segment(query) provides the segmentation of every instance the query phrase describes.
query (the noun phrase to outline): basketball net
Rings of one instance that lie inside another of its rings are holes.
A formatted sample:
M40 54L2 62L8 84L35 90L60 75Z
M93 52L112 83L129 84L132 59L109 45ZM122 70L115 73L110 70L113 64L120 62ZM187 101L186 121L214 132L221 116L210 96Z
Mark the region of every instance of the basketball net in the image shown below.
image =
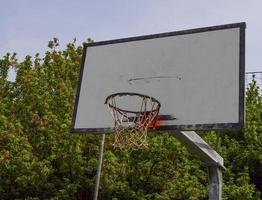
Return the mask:
M136 93L117 93L111 95L107 97L105 104L107 104L110 112L114 120L114 125L115 139L113 145L116 148L131 150L136 149L143 148L148 146L147 140L147 136L148 128L155 128L155 120L158 115L161 104L154 98L149 96ZM136 96L141 100L136 111L126 110L119 108L117 103L117 98L121 98L123 96Z

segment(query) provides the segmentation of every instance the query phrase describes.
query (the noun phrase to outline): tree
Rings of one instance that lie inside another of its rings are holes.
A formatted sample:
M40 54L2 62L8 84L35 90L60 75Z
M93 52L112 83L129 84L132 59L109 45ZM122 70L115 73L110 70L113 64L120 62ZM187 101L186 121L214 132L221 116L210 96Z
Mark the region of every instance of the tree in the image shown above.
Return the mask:
M74 135L69 132L71 121L73 104L76 90L82 47L76 46L75 42L69 43L64 50L59 50L59 40L55 38L48 43L49 49L42 58L37 54L33 58L27 55L22 62L18 62L15 54L6 54L0 61L0 199L81 199L92 198L96 171L100 135ZM101 180L100 199L206 199L208 198L206 169L197 157L188 152L186 148L171 135L167 133L151 133L149 137L149 148L129 152L123 152L112 148L113 135L107 135L106 144ZM227 168L224 172L223 199L261 199L262 161L262 140L261 136L262 124L262 98L255 80L248 87L246 101L246 129L237 131L201 132L201 136L223 157ZM15 68L17 76L15 81L11 82L7 80L8 71L11 67Z
M92 138L75 136L69 133L69 129L71 120L72 107L77 79L79 63L82 51L82 47L75 47L74 43L69 43L64 51L56 51L59 44L56 38L48 43L51 50L46 52L44 59L40 59L38 53L33 60L29 55L20 63L15 59L15 55L11 56L8 53L1 61L1 88L3 88L1 95L1 147L0 179L1 183L0 195L1 199L28 198L32 198L45 199L49 198L66 199L71 199L76 196L77 191L85 189L87 192L93 180L95 167L91 162L88 167L90 160L86 161L86 157L96 153L97 147L92 147L88 150L82 146L88 142L96 144L97 141ZM17 76L14 83L7 81L7 72L10 66L15 67Z

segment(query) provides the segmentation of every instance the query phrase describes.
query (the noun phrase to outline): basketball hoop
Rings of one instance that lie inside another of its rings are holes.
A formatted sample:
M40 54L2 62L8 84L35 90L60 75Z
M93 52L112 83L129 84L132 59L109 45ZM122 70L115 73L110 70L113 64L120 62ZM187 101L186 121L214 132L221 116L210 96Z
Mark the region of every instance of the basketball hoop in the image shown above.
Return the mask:
M148 128L155 128L155 123L154 125L155 120L158 115L161 105L159 101L152 97L143 94L135 93L124 92L122 93L116 93L111 95L106 98L105 102L108 106L108 108L114 120L115 141L114 141L113 145L115 148L126 149L137 149L142 148L148 146L147 140L147 136ZM136 108L133 108L135 106L130 106L131 108L124 108L120 107L120 102L125 103L125 99L122 97L128 97L130 103L130 97L136 98L135 104Z

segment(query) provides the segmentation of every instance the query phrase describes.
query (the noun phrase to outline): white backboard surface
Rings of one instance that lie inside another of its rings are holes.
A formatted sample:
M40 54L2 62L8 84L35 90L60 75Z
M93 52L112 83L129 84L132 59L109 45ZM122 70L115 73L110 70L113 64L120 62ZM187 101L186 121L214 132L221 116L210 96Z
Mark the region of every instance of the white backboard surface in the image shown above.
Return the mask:
M151 96L161 102L160 115L174 117L173 119L163 120L157 130L191 130L214 129L243 128L244 124L244 95L245 85L244 81L245 67L245 23L232 24L210 27L129 38L84 44L84 48L74 109L71 132L109 132L113 130L114 122L109 111L104 103L107 96L120 92L133 92ZM126 103L134 109L140 106L131 101Z

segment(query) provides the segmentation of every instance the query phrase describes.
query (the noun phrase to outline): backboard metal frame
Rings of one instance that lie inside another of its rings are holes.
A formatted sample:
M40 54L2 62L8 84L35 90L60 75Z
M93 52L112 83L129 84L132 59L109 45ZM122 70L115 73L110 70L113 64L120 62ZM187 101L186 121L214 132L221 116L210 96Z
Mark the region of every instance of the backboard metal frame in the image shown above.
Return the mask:
M87 50L89 47L96 46L113 44L129 42L134 41L144 40L157 38L161 38L173 36L189 34L213 31L227 29L238 28L240 29L239 44L239 115L239 119L238 123L227 123L205 124L181 125L175 125L161 126L156 128L156 130L162 130L169 131L180 130L184 131L191 130L209 130L232 129L239 129L244 128L245 114L245 31L246 25L243 21L242 23L238 23L207 27L187 30L148 35L111 40L98 42L88 43L84 43L83 54L80 69L77 89L72 120L71 125L71 133L84 133L88 132L93 133L106 133L112 132L113 129L111 127L105 128L75 128L75 123L77 112L78 105L80 94L82 79Z

